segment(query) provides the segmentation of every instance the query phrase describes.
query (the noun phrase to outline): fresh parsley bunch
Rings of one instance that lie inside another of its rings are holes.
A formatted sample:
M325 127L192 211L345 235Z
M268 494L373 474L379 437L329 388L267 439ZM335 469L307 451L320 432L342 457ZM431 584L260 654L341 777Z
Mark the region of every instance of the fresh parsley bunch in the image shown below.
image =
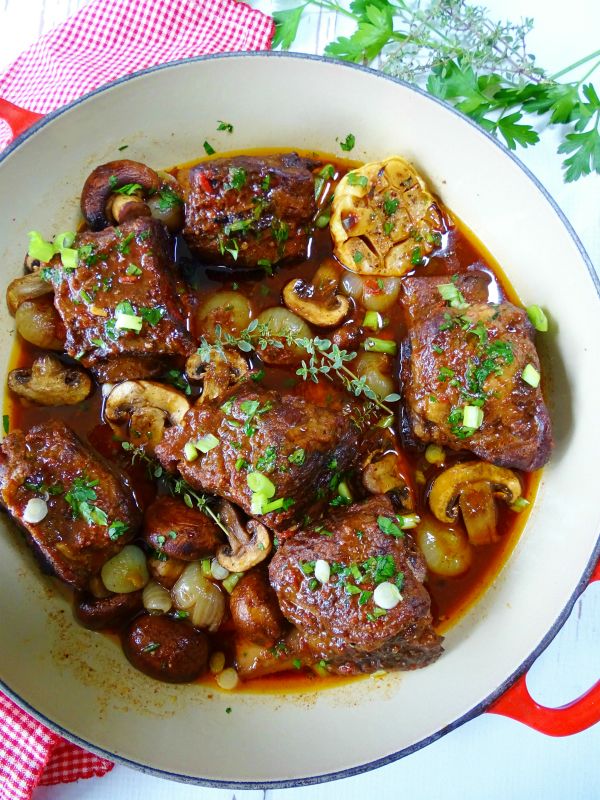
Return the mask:
M511 150L536 144L540 135L523 117L529 113L543 117L546 125L566 126L558 152L565 155L563 163L565 181L570 182L593 172L600 173L600 100L594 86L586 81L600 64L600 49L552 75L537 66L534 57L527 51L526 38L533 25L531 18L519 23L493 21L486 8L461 0L413 0L353 0L347 8L334 0L306 0L301 5L274 14L276 29L273 48L289 49L295 40L304 12L310 5L337 12L353 21L356 27L352 35L339 37L325 47L325 55L347 61L370 65L377 59L379 67L386 73L424 87L433 95L450 103L495 136L500 136ZM579 81L565 81L565 77L584 65L590 65L586 74Z

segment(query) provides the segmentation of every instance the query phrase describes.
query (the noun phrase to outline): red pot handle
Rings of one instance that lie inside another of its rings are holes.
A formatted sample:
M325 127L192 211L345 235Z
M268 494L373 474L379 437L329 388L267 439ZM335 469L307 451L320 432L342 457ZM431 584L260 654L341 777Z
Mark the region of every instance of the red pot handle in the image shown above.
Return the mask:
M0 97L0 119L4 119L10 127L13 133L13 138L16 138L44 116L38 113L23 109Z
M518 679L501 697L490 706L488 712L506 716L522 723L544 734L557 737L570 735L581 732L600 721L600 680L579 698L559 708L548 708L537 703L531 696L527 688L525 674ZM600 580L600 560L590 578L590 583Z

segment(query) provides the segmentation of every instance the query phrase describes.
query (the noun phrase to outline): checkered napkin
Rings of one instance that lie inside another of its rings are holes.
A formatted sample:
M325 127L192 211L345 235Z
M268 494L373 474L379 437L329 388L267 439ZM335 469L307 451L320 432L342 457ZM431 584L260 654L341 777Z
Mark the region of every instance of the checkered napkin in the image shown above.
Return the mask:
M135 71L172 60L219 52L268 49L273 35L272 19L236 0L94 0L65 23L44 36L17 59L0 78L0 97L20 107L43 114L55 109L108 82ZM113 764L67 742L33 719L0 693L0 800L26 800L37 785L63 783L105 774ZM0 118L0 150L12 140L13 134L8 124Z
M0 97L17 106L42 114L47 113L106 83L138 70L174 60L219 52L269 49L273 33L273 22L271 18L236 0L94 0L63 24L44 36L16 59L0 77ZM0 118L0 151L12 140L13 134L7 122Z

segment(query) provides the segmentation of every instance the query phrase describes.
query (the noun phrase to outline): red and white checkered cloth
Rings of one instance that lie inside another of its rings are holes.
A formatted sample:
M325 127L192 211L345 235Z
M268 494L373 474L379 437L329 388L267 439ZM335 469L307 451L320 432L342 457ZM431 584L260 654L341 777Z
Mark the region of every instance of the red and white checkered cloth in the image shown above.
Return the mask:
M64 23L44 36L16 59L0 77L0 97L20 107L43 114L55 109L106 83L138 70L171 61L210 53L269 49L274 31L272 19L243 3L232 0L94 0ZM0 119L0 150L12 140L12 133L7 123Z
M43 114L55 109L106 83L137 70L174 60L220 52L269 49L273 34L273 22L271 18L235 0L94 0L65 23L47 34L20 56L0 77L0 97L20 107ZM36 786L61 783L103 775L114 765L67 742L28 715L0 692L0 800L27 800ZM8 124L0 118L0 150L12 140L13 134Z

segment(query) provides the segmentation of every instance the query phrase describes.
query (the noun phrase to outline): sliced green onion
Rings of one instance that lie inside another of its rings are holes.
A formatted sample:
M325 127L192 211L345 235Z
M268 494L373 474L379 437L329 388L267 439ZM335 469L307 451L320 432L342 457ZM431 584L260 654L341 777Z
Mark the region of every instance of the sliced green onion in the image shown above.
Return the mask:
M262 515L264 507L268 504L269 498L263 493L256 492L252 494L251 501L251 513L255 515Z
M528 363L523 370L521 374L522 379L527 383L534 388L538 388L540 381L540 374L538 370L530 363Z
M28 255L33 259L43 262L47 262L51 260L56 251L53 244L43 239L40 233L36 231L31 231L28 233L29 239Z
M62 248L60 251L60 255L62 263L65 269L71 270L75 270L78 266L78 258L79 252L77 249L67 248Z
M393 427L394 419L393 415L388 415L379 420L376 427L385 428L383 429Z
M194 442L188 441L184 447L184 456L186 461L191 462L195 461L199 455L198 450Z
M468 428L477 429L482 425L484 416L482 408L472 405L465 405L463 408L463 426Z
M204 558L201 562L201 572L204 577L211 577L212 573L212 566L210 558Z
M391 355L396 355L397 351L397 345L395 341L381 339L373 337L370 337L364 341L364 349L368 352L372 352L383 353Z
M324 212L318 216L315 222L316 227L323 229L329 224L330 220L330 212Z
M220 440L212 434L210 433L202 437L195 441L195 446L201 453L205 454L218 446L220 442Z
M519 497L508 507L514 512L519 513L529 507L530 501L523 497Z
M440 446L435 444L430 444L426 449L425 454L425 458L429 464L440 464L444 463L445 459L445 453L444 449Z
M56 235L53 240L55 251L59 251L66 248L71 248L75 240L76 236L75 232L69 231L67 232L62 232Z
M233 590L243 576L243 573L232 573L222 581L222 585L229 594L231 594Z
M279 498L263 505L262 509L262 513L265 514L283 508L284 504L284 498Z
M548 332L548 320L546 314L539 305L532 305L527 307L526 311L529 319L532 324L537 331L544 332Z
M352 501L353 497L346 481L341 481L338 486L338 494L343 498L349 501Z
M269 478L262 473L254 470L247 475L247 484L253 493L262 493L268 500L274 497L276 491L276 487Z
M132 314L120 313L116 315L115 326L118 329L123 329L132 330L138 333L141 331L143 321L142 317Z
M380 330L383 326L383 321L382 317L378 312L374 311L368 311L365 315L362 325L366 328L374 330Z
M420 517L416 514L409 514L405 515L397 515L398 524L401 530L406 530L415 528L420 522Z

